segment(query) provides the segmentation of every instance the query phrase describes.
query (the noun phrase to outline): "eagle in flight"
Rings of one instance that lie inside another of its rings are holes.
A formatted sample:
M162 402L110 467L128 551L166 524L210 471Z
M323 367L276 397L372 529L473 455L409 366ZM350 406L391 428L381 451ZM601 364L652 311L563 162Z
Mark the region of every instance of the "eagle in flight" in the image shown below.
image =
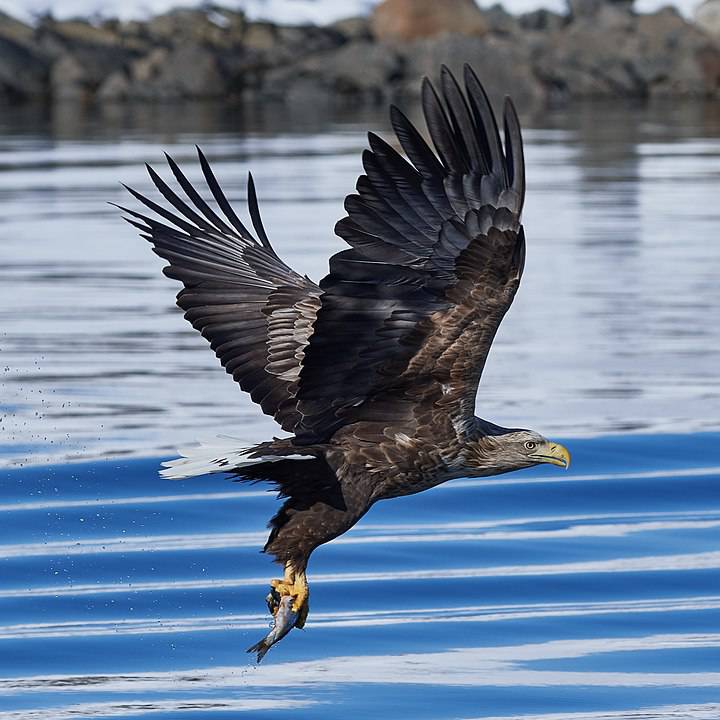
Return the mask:
M176 299L187 320L206 337L226 371L290 436L246 448L202 446L165 465L163 476L177 478L225 471L242 480L271 482L285 502L272 519L265 551L284 567L284 577L272 581L267 601L276 623L268 636L249 649L260 657L292 628L304 626L308 610L307 564L313 550L351 529L378 500L418 493L454 478L490 476L544 463L567 467L570 459L567 449L532 430L504 428L474 415L476 392L492 341L520 283L525 255L525 238L520 219L526 190L520 125L512 101L504 101L504 146L488 97L472 68L464 66L464 90L446 67L442 69L439 93L426 78L422 86L422 106L431 145L396 106L390 108L392 127L407 158L372 132L355 192L345 199L346 215L334 229L349 247L330 257L329 272L319 285L292 270L272 248L261 220L252 175L248 181L248 204L253 233L234 212L200 149L199 163L216 207L210 206L170 157L166 159L184 197L148 166L151 179L172 210L128 188L129 192L154 213L153 217L123 207L128 219L169 264L163 272L184 284Z

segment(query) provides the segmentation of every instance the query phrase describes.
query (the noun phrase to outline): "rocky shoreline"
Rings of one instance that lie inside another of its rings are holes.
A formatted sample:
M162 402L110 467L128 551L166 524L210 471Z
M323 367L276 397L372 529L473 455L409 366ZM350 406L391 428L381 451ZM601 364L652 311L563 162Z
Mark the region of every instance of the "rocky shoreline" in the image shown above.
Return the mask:
M39 19L33 27L0 13L0 102L19 103L37 100L110 103L178 101L205 98L236 100L272 99L287 103L323 100L372 103L416 96L422 75L434 75L442 62L457 70L465 61L477 68L493 96L510 92L516 97L543 102L592 97L624 97L685 96L720 98L720 36L684 19L669 6L653 14L635 14L627 3L602 0L571 0L567 15L541 10L515 17L498 5L482 12L469 0L447 1L437 19L425 12L420 23L407 8L410 2L415 12L426 0L386 0L370 18L355 17L325 26L286 26L265 22L250 22L242 13L218 7L176 10L140 22Z

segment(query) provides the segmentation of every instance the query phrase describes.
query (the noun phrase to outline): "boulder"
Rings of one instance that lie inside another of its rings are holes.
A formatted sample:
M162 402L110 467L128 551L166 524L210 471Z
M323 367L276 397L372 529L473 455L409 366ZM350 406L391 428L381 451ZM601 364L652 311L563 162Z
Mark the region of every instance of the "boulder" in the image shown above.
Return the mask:
M715 65L714 59L718 51L704 34L687 22L673 8L665 8L652 14L634 16L609 7L601 10L593 21L578 19L566 27L549 34L536 54L536 70L547 86L557 94L568 97L611 96L627 96L642 97L663 94L704 96L716 92ZM608 43L607 37L612 37L612 43Z
M122 69L132 56L120 49L102 51L97 48L79 47L61 53L52 63L50 75L50 90L54 99L74 99L87 98L93 95L103 83L106 78L114 72Z
M122 38L109 24L104 27L94 25L86 21L78 20L57 21L51 18L45 18L40 27L41 31L52 33L65 41L68 46L77 45L90 45L104 47L110 47L122 45Z
M223 96L228 87L215 53L206 48L191 43L174 48L157 48L145 56L130 63L128 71L120 70L108 75L98 90L98 96L105 100L141 99L171 101L193 98L211 98Z
M424 75L437 80L438 69L443 63L458 77L462 77L463 66L466 62L474 68L492 100L499 102L510 92L515 100L530 103L544 100L546 96L545 88L535 75L530 49L513 38L494 36L479 38L456 35L445 35L440 37L421 40L409 44L401 50L406 71L401 92L403 96L413 96L419 93L419 81Z
M698 62L702 70L703 74L705 89L705 94L709 96L720 97L720 49L716 45L712 46L708 46L700 50L697 57Z
M698 96L711 95L720 91L720 76L717 71L720 63L720 47L709 39L707 35L683 18L674 8L666 7L654 13L638 16L637 25L637 36L638 48L635 52L634 69L648 84L650 95L691 95Z
M266 73L262 85L263 94L274 98L294 101L310 95L333 94L343 97L353 97L373 101L379 101L386 97L390 89L402 73L402 61L395 49L389 45L359 40L328 52L310 55L293 66L284 65Z
M248 25L242 39L242 44L244 48L258 51L271 51L278 43L278 37L277 28L274 24L267 22L255 22Z
M32 27L0 11L0 37L11 41L19 45L29 48L33 47L35 40L35 32Z
M544 8L539 9L519 15L518 20L520 27L524 30L543 32L550 32L557 31L566 24L566 17Z
M178 8L154 17L146 23L144 30L156 42L178 46L185 43L200 44L221 48L228 48L238 45L247 27L247 22L242 12L212 6L203 8Z
M4 37L0 36L0 102L18 102L46 95L48 84L49 64L44 57L32 51L25 45Z
M54 100L86 100L90 95L92 90L86 67L73 55L69 53L62 56L53 63L50 75L51 94Z
M50 17L44 17L38 24L36 31L36 45L38 52L45 56L50 66L49 91L54 99L65 100L85 100L92 97L107 77L122 68L140 51L130 46L118 31L118 26L109 23L99 26L80 20L57 21Z
M341 19L331 24L327 28L340 34L346 40L369 40L372 36L372 29L369 17L359 16Z
M694 15L695 24L710 36L720 41L720 0L706 0L696 8Z
M293 62L299 58L314 53L320 53L331 50L347 42L347 38L342 35L339 31L332 27L320 27L312 25L305 25L301 26L277 26L276 30L277 44L273 51L277 56L268 58L272 64L279 64L283 62Z
M134 82L141 83L150 83L157 79L161 74L170 54L170 50L163 47L157 47L145 56L134 61L131 66L131 78Z
M613 42L609 44L606 33L597 32L591 22L577 21L564 28L548 34L535 59L536 70L546 85L553 90L554 96L564 99L570 97L647 96L646 83L635 73L632 59L637 51L637 40L631 28L615 32L613 36Z
M102 101L115 102L123 101L127 99L131 96L131 82L128 73L123 70L119 70L110 74L102 83L97 92L97 98Z
M371 23L373 35L380 40L396 42L409 41L451 33L474 36L484 35L488 30L488 25L482 13L473 0L402 0L384 0L373 12Z
M489 32L501 35L514 35L520 32L521 30L517 17L507 12L501 4L496 4L483 11L484 17L488 27Z
M76 54L80 52L84 53L83 61L93 53L97 60L107 65L107 57L114 58L147 51L151 43L147 36L143 39L127 31L127 25L114 21L106 21L101 26L80 20L57 21L50 17L45 17L38 23L35 42L38 48L49 57L56 60L66 53Z
M633 0L567 0L569 13L572 19L583 18L592 18L596 16L605 8L610 8L622 13L632 13Z

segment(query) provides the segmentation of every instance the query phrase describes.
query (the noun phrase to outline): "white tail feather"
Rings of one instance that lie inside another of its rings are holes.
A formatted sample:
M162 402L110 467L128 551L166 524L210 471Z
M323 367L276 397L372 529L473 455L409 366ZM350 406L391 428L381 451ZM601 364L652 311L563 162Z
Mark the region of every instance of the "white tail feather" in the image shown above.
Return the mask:
M227 472L264 462L271 462L287 459L312 459L311 456L292 455L288 456L267 456L248 459L247 455L254 451L253 447L238 447L240 440L226 436L220 436L212 440L201 442L195 446L177 450L182 457L161 463L163 467L159 474L166 479L181 479L214 473Z

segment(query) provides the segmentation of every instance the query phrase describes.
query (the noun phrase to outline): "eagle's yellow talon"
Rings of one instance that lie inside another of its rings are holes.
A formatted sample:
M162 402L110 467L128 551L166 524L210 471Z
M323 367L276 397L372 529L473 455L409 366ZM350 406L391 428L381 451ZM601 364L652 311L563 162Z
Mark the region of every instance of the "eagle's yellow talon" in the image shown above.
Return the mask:
M271 587L280 595L294 595L294 584L281 579L273 579L270 583Z
M296 572L292 565L288 563L285 568L285 575L283 579L274 579L270 581L270 585L278 596L289 596L293 597L292 611L298 614L297 627L303 627L307 618L309 608L308 604L309 590L306 577L304 572ZM276 612L280 605L279 602L274 602L273 616Z
M305 589L304 591L295 596L295 598L292 607L293 612L299 613L303 608L306 604L309 593Z

